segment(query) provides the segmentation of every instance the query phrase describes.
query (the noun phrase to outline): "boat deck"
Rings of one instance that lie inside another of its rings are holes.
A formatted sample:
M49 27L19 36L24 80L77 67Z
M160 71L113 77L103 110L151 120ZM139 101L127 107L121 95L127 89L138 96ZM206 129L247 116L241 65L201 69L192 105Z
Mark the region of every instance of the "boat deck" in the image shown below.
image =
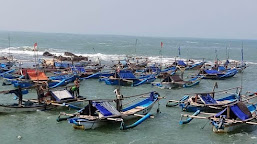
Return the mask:
M138 106L134 108L124 112L121 112L122 115L131 115L136 113L144 109L146 107L140 106Z

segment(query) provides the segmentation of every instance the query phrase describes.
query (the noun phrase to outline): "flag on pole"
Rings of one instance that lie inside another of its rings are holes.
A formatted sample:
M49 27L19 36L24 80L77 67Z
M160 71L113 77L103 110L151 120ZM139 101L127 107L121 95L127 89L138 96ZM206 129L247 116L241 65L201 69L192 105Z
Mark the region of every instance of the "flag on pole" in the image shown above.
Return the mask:
M163 42L161 42L161 49L163 46Z
M37 43L34 43L34 49L32 50L37 51Z

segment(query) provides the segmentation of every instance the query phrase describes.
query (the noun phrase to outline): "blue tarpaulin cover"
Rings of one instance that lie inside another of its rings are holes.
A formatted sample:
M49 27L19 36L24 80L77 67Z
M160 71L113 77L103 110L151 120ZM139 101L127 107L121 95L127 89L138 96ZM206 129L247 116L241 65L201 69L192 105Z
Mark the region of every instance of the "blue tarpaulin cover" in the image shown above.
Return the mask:
M208 74L220 74L220 72L216 70L203 70Z
M218 71L225 71L227 69L225 67L221 66L219 66L218 69Z
M178 65L182 66L186 66L187 65L183 62L185 61L179 60L177 61Z
M225 109L215 115L215 117L218 117L224 113L227 109L226 107Z
M99 110L102 115L105 116L110 116L115 115L113 116L118 116L121 114L115 109L117 108L115 108L107 102L103 102L105 101L101 102L93 102L92 105Z
M203 94L200 96L202 100L203 100L205 104L217 104L216 100L212 99L214 98L212 97L208 94Z
M109 116L113 114L105 108L105 107L100 104L102 103L93 102L93 106L95 106L101 113L102 114L105 116Z
M121 70L119 73L120 78L125 79L136 79L136 78L132 72L127 70Z
M72 70L73 72L84 73L87 71L83 68L85 67L76 67L74 68L73 66Z
M1 68L5 68L6 66L6 64L1 64Z
M68 68L72 65L69 63L64 63L56 62L54 63L55 67L64 68Z
M244 113L238 106L237 104L235 105L234 105L230 107L233 112L239 119L244 120L245 120L249 118L249 116Z

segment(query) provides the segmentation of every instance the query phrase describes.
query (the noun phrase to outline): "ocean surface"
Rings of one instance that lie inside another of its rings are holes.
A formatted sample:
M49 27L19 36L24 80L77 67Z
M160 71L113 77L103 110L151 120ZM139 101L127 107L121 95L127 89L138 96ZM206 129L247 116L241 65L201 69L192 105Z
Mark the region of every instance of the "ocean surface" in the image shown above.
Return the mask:
M180 108L170 108L165 106L168 99L180 99L184 94L198 92L206 92L211 91L215 82L218 82L219 90L241 86L243 87L243 93L250 91L257 91L257 65L257 40L214 39L186 38L148 37L123 36L101 35L86 35L53 33L55 34L45 33L9 32L0 32L0 56L7 56L9 52L19 61L26 62L34 60L33 43L38 42L38 54L40 58L44 51L48 51L57 55L62 54L67 51L80 55L87 56L93 60L99 59L108 63L118 60L122 60L126 56L148 57L152 62L168 62L175 59L179 55L178 48L180 47L181 53L180 58L183 59L205 60L209 62L213 62L216 56L221 60L225 60L228 56L230 60L236 60L241 61L241 49L243 44L244 52L244 60L249 66L243 73L239 73L232 78L225 80L202 80L199 85L191 88L172 89L168 90L155 88L150 85L143 85L136 87L128 87L122 86L121 91L124 96L130 96L152 91L157 91L162 96L167 98L160 101L160 107L161 113L156 113L157 105L155 105L151 112L156 118L146 120L145 122L135 128L123 131L119 130L119 124L112 124L92 130L76 130L67 122L56 123L56 119L60 111L64 111L68 113L74 112L67 109L61 109L54 111L40 111L28 113L0 114L0 136L1 144L11 144L15 143L26 144L30 143L41 144L49 143L62 144L98 143L113 144L140 144L151 143L164 144L169 143L180 144L195 143L202 144L243 143L252 144L257 143L257 127L246 128L229 134L216 134L212 132L211 125L207 123L207 120L194 120L189 124L183 126L179 125L180 117L182 112ZM80 94L88 98L115 98L113 90L118 87L106 85L95 79L81 81ZM6 95L0 94L0 103L3 104L15 102L12 95ZM24 98L34 98L36 94L32 89L28 95L24 95ZM0 91L14 88L11 86L0 86ZM8 34L10 38L10 48L9 46ZM163 47L161 48L160 42L163 42ZM190 71L190 73L196 73L196 71ZM21 139L16 138L21 135ZM3 80L0 80L1 85Z

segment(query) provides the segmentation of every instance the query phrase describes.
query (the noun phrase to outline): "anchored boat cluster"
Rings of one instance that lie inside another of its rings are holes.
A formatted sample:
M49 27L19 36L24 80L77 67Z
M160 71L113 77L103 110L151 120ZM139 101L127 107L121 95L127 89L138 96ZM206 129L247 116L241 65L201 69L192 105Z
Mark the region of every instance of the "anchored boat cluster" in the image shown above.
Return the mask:
M35 65L26 68L21 65L17 66L15 62L5 59L1 61L0 75L3 79L3 87L7 85L13 85L15 89L11 90L1 91L0 93L8 94L13 93L17 96L18 103L10 105L0 105L0 112L4 113L23 112L41 110L52 110L58 107L66 107L77 110L76 112L69 114L62 111L57 118L57 122L64 121L68 121L74 128L85 129L94 129L108 123L120 123L120 129L124 130L135 127L144 121L149 118L154 118L150 112L154 104L158 102L158 107L157 112L159 112L159 102L163 97L155 91L131 96L124 96L120 93L120 89L115 89L115 98L111 99L89 99L81 96L79 90L81 81L89 79L96 79L109 85L128 86L136 87L145 84L163 89L183 88L192 87L198 85L202 79L226 79L232 77L238 73L243 71L247 67L245 63L224 61L226 62L215 61L213 65L203 61L195 62L191 60L176 60L168 64L152 62L148 58L128 57L126 59L104 64L99 61L95 62L86 57L78 56L71 53L65 53L65 56L55 56L49 53L44 53L45 59L39 59ZM180 100L169 100L166 106L171 107L180 106L183 111L194 112L192 115L182 114L180 124L187 124L194 119L209 119L213 127L213 132L228 132L241 125L256 125L256 104L249 101L257 97L257 93L252 93L242 94L242 88L238 87L220 91L215 91L217 83L211 92L202 92L184 95ZM27 90L36 90L35 99L25 99L22 97L30 91ZM134 123L127 125L125 121L134 118L138 118ZM188 75L185 79L187 71L194 72L195 74ZM124 104L124 100L134 98L128 103ZM87 105L81 107L80 103L85 103L86 101ZM160 79L157 83L155 79ZM222 97L217 99L217 96ZM187 119L182 119L187 116Z

